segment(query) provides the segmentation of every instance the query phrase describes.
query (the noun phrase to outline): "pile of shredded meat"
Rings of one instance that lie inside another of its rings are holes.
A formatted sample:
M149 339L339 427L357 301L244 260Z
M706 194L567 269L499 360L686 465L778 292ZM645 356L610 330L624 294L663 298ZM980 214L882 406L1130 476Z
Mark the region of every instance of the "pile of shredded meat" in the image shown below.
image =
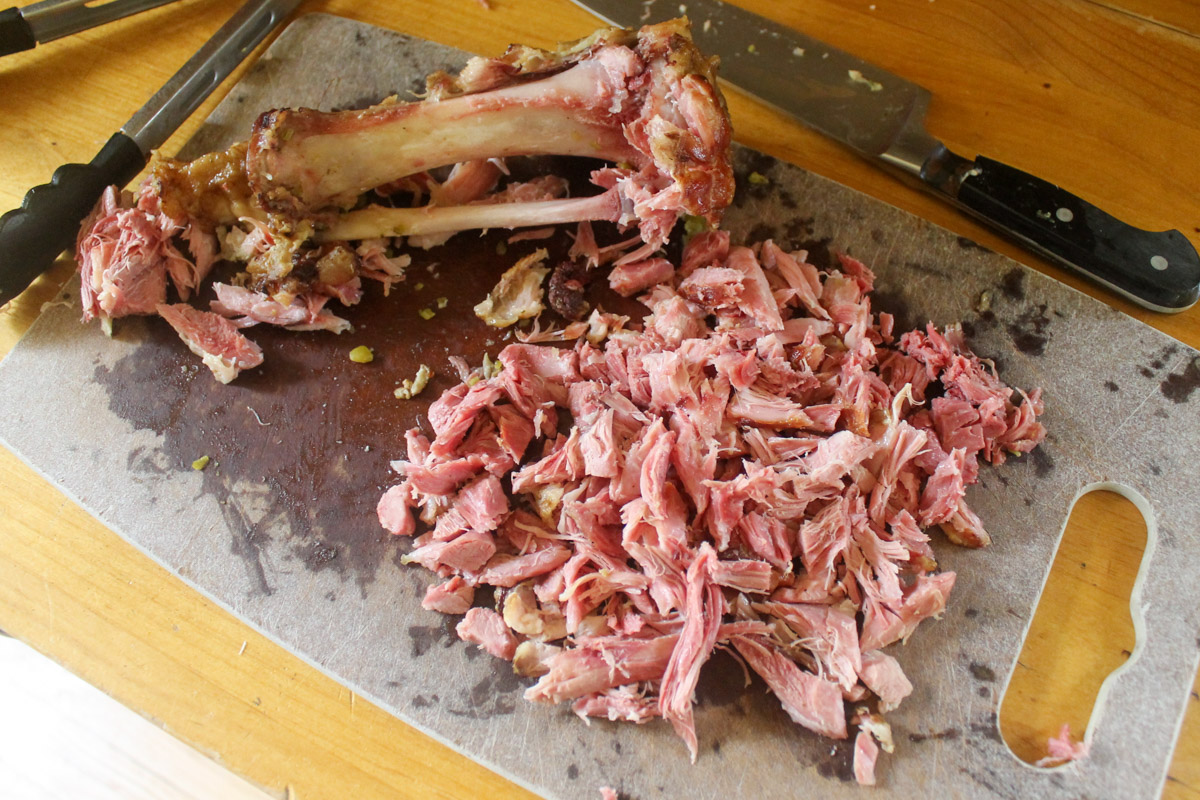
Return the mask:
M162 315L224 383L262 361L262 353L237 330L264 323L294 330L344 332L352 324L329 309L333 302L352 307L361 300L364 279L382 282L385 293L403 277L411 258L405 249L434 247L463 230L537 227L524 238L540 238L551 224L604 222L637 233L606 253L608 260L643 262L665 243L681 216L701 217L715 226L733 196L729 120L714 74L715 62L695 49L686 18L630 30L609 27L552 51L514 45L499 58L472 58L455 77L439 71L428 78L425 100L405 103L392 98L365 110L328 112L309 109L274 109L258 117L248 141L188 162L159 157L136 197L111 189L82 228L77 244L85 322L98 317L108 331L114 318L155 314L167 306L170 284L183 304L204 286L215 262L227 260L241 269L230 279L212 283L216 295L207 308ZM507 158L530 155L584 156L604 160L589 176L599 193L567 198L567 180L551 174L524 181L508 180Z
M871 784L879 748L893 748L884 714L901 703L913 687L887 649L943 610L956 575L939 571L927 529L939 526L953 543L980 548L990 537L965 500L965 488L976 481L980 458L997 465L1042 441L1040 392L1014 392L968 349L958 327L895 334L891 315L871 312L872 271L851 257L839 256L840 268L824 272L771 242L731 247L728 233L710 230L689 240L679 266L656 267L642 300L651 311L637 331L607 324L607 339L582 337L589 325L576 326L574 347L518 342L500 352L498 374L472 376L437 399L428 412L431 431L409 430L406 457L392 463L402 480L382 496L377 511L385 529L415 539L406 559L439 575L422 602L426 609L461 616L457 634L537 680L525 694L532 701L569 704L578 715L639 723L663 716L697 755L692 704L700 670L718 647L734 652L767 683L794 722L826 737L846 738L855 724L854 774Z

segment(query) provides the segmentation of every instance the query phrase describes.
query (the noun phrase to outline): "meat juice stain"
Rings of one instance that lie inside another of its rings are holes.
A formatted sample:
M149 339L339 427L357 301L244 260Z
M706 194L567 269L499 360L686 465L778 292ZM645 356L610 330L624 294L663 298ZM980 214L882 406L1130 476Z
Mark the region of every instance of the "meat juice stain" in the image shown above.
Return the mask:
M1164 397L1176 404L1182 404L1188 402L1193 392L1200 388L1200 357L1193 357L1180 373L1168 375L1160 384L1160 390Z
M985 721L971 724L970 729L972 733L999 743L1005 743L999 729L998 716L996 712L990 712Z
M910 742L916 743L920 743L932 740L937 741L949 740L950 741L957 740L961 735L961 731L956 728L949 728L941 731L926 733L909 733L907 737Z
M1054 460L1046 451L1045 446L1039 446L1032 451L1026 456L1032 460L1035 469L1035 473L1038 478L1046 478L1054 468Z
M995 672L989 667L973 661L969 666L969 671L977 680L985 682L994 682L996 678Z
M912 330L918 326L905 297L901 292L876 288L871 294L873 312L886 312L892 314L895 320L894 331L901 331Z
M775 226L764 222L760 222L753 227L747 235L746 241L753 242L763 241L767 239L777 240L778 238Z
M1049 330L1050 322L1046 304L1041 304L1023 312L1016 320L1008 325L1007 329L1017 349L1024 354L1032 356L1039 356L1043 355L1050 338Z
M755 693L753 689L743 690L744 674L741 667L734 657L724 651L715 651L700 674L696 688L696 696L699 706L724 709L728 708L741 715L747 713L741 706L743 699ZM753 675L751 680L757 680L757 676Z
M835 741L831 745L827 744L827 740L821 740L822 750L827 754L816 765L818 774L827 779L837 779L848 783L854 781L853 760L853 738L845 740Z
M435 644L440 644L444 647L450 647L458 639L453 635L454 621L450 616L443 616L440 625L423 626L419 625L410 626L407 630L410 640L412 658L419 658L432 649Z
M915 261L909 261L904 264L904 269L919 274L925 274L945 279L952 278L950 270Z
M823 271L829 271L837 266L837 261L830 247L833 238L827 237L816 239L808 239L792 242L792 250L807 250L806 262ZM872 292L873 296L877 293Z
M524 702L517 690L521 688L520 678L513 672L510 665L493 658L493 673L483 678L470 689L461 693L461 707L447 706L447 712L453 715L473 719L484 720L496 716L505 716L514 713L519 702Z
M797 249L796 242L811 238L814 231L815 218L811 216L806 217L797 217L792 219L787 225L785 230L786 242L790 249Z
M989 254L993 252L991 249L972 240L966 237L958 236L956 240L959 247L963 249L981 251Z
M1004 274L1001 280L1000 287L1005 296L1012 300L1019 301L1025 299L1025 292L1024 285L1026 276L1023 269L1015 267Z

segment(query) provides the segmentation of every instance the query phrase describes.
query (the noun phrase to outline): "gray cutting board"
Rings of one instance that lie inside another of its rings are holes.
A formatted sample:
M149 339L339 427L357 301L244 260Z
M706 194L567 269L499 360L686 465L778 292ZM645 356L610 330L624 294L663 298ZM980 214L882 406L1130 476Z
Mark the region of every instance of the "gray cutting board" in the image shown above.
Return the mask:
M668 725L583 724L566 709L527 704L508 666L456 641L450 620L418 608L428 575L398 563L406 543L381 533L372 514L378 495L391 481L386 461L403 453L401 434L423 407L391 400L390 389L419 360L441 368L453 352L478 362L479 348L502 345L472 326L469 310L495 272L534 244L510 247L507 260L494 257L500 234L467 236L417 259L408 286L385 301L374 293L350 315L359 329L348 335L251 333L267 350L268 364L225 388L214 383L160 321L121 321L113 341L79 322L78 301L49 308L0 367L0 434L5 444L108 525L189 584L348 687L446 743L547 797L592 796L607 783L631 798L863 797L849 781L850 744L825 741L791 724L759 682L743 692L739 671L720 655L702 680L696 717L701 756L694 766ZM922 626L906 647L892 647L917 688L891 719L898 753L880 759L880 797L1151 797L1161 790L1197 663L1200 566L1194 458L1200 447L1200 357L1197 352L1071 289L897 209L770 158L742 150L738 202L725 219L735 238L772 236L827 259L829 249L848 251L878 271L877 308L894 312L903 326L964 320L976 351L994 359L1011 385L1045 388L1047 441L1034 455L983 471L969 498L996 540L987 551L966 551L939 541L942 566L959 574L945 619ZM1106 685L1089 733L1093 755L1079 766L1041 771L1018 762L998 735L996 712L1072 504L1083 488L1111 482L1125 486L1150 518L1149 546L1133 604L1139 639L1132 659ZM427 71L462 64L463 53L343 19L313 14L294 23L222 103L186 150L192 156L244 137L256 112L278 105L348 107L419 87ZM452 303L438 319L424 324L414 313L441 295ZM376 363L351 365L345 353L359 343L376 347ZM769 186L747 186L750 170L768 176ZM200 474L189 463L207 453L214 463ZM991 293L990 311L974 310L983 292ZM442 376L430 394L451 384Z

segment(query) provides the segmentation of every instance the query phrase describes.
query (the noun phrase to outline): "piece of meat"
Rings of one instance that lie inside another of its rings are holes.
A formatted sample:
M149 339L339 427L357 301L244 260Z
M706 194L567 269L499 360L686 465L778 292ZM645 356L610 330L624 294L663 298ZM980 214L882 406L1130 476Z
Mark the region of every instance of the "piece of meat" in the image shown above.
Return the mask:
M956 577L954 572L945 572L930 576L919 576L913 586L906 590L903 599L895 609L875 603L865 605L863 626L859 644L863 650L877 649L897 641L907 639L922 620L940 614L944 611L949 593Z
M240 372L260 365L264 359L261 348L241 334L232 322L218 314L198 310L186 304L165 305L160 303L155 309L159 316L168 322L192 352L199 356L219 382L227 384L232 381Z
M1089 746L1085 741L1074 742L1071 737L1069 724L1064 723L1058 735L1048 740L1048 755L1034 763L1039 767L1054 767L1086 758L1089 754Z
M516 653L518 642L499 614L493 610L484 608L471 608L457 625L455 630L461 640L480 646L494 657L512 661Z
M466 582L459 576L455 576L442 583L431 585L428 589L422 601L422 608L450 615L459 615L466 614L471 607L474 597L474 587Z
M893 710L913 691L913 686L903 672L898 662L892 657L878 650L870 650L862 653L859 677L865 686L879 698L879 710L885 712Z
M108 187L90 216L83 222L76 244L76 257L81 277L81 297L84 321L98 317L105 321L129 315L155 314L157 307L166 303L169 278L173 281L181 297L186 299L190 291L198 287L216 259L211 234L204 234L198 222L187 218L177 222L163 213L153 192L144 189L134 204L124 201L116 187ZM182 254L173 243L176 235L183 235L198 252L193 261Z
M861 785L874 786L876 782L875 773L875 767L879 752L879 748L870 733L865 730L860 730L856 736L854 746L852 766L856 782Z
M222 316L230 318L240 327L247 327L262 323L276 325L295 331L327 330L336 333L348 331L351 327L348 321L333 314L324 308L331 296L311 293L293 297L287 305L263 293L222 283L214 283L217 297L211 304L211 309Z
M462 573L479 571L495 553L496 549L494 538L487 533L468 530L452 538L431 541L416 548L401 558L403 563L417 563L432 571L444 568Z
M733 643L738 652L756 673L761 676L778 699L791 719L798 724L829 738L843 739L847 737L845 714L842 704L842 695L837 685L804 671L791 659L772 646L750 637L735 637Z
M667 281L675 272L674 266L666 258L650 258L644 260L616 265L611 271L609 277L610 287L621 296L630 297L655 285Z

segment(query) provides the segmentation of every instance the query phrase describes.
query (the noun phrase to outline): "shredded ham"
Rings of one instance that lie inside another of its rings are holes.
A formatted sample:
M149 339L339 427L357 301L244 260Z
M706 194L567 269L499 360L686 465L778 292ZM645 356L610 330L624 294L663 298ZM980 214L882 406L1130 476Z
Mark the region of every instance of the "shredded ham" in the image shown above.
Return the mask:
M1048 740L1048 755L1034 763L1039 767L1056 767L1071 762L1086 758L1089 753L1089 745L1083 741L1076 742L1072 740L1069 725L1064 723L1058 735Z
M258 366L264 361L261 348L241 334L231 321L212 312L201 311L186 304L165 305L160 303L155 310L178 334L191 351L200 357L220 383L229 383L243 370Z
M76 256L81 276L81 295L84 321L99 317L107 324L113 319L125 316L155 314L157 306L165 304L169 278L184 301L201 284L216 260L217 250L215 237L190 218L178 222L162 212L157 194L147 184L135 199L119 193L116 187L108 187L92 213L82 224L76 247ZM176 237L186 240L194 258L189 259L175 245Z
M517 663L519 674L539 677L525 694L532 701L569 704L577 715L642 723L659 716L670 722L695 758L699 748L692 714L697 676L718 646L736 652L764 681L796 724L833 739L850 736L844 703L874 699L880 713L896 708L914 689L895 658L883 650L944 611L956 575L939 571L926 528L940 525L958 545L982 547L990 538L965 499L982 460L999 465L1007 453L1026 452L1042 440L1040 392L1014 392L970 352L958 327L893 335L891 318L869 309L874 276L862 262L842 256L837 269L824 272L771 242L731 247L727 233L710 231L691 238L678 269L666 259L618 259L609 282L633 290L650 311L641 325L533 334L500 352L500 370L447 390L429 409L430 432L409 431L407 460L394 462L402 480L384 494L378 509L384 528L416 539L408 557L442 577L426 606L461 614L467 587L495 587L497 609L471 608L460 627L461 636ZM877 714L858 714L855 776L871 783L880 746L891 752L890 729ZM597 250L583 225L576 241L583 252Z

